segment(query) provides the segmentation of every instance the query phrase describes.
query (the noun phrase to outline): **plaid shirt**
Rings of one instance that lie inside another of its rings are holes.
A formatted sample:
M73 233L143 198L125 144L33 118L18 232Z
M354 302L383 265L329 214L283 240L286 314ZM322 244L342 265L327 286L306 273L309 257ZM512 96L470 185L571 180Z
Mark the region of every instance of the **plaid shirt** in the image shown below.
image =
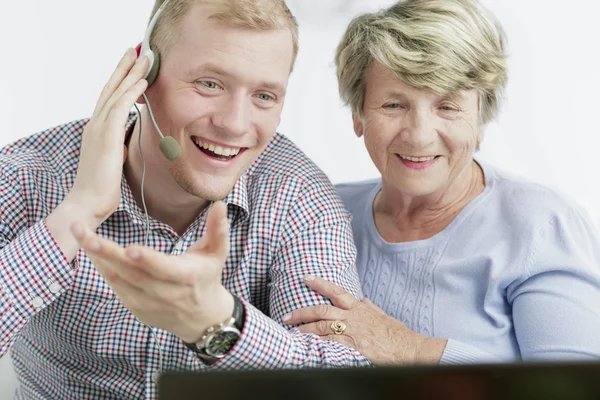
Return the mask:
M45 219L67 194L75 179L82 133L87 120L79 120L22 139L0 150L0 357L10 348L15 369L22 383L16 398L55 399L107 398L153 398L157 397L156 378L162 350L162 370L208 370L258 368L336 367L368 365L368 361L354 349L285 327L281 320L284 314L301 307L326 303L326 299L311 291L300 280L307 273L321 276L342 286L360 299L361 291L354 267L355 253L349 218L334 189L324 174L289 140L278 133L265 151L242 176L226 199L230 224L231 251L222 274L223 285L242 300L246 311L246 321L240 339L228 355L208 368L174 334L155 328L156 342L149 328L140 323L115 297L112 290L99 274L84 251L80 249L73 262L68 262L46 227ZM121 202L115 213L98 228L97 232L123 246L143 241L145 218L123 177ZM181 237L169 226L153 219L150 223L149 246L164 253L181 254L204 233L206 212L202 212ZM127 124L130 128L136 118L132 114Z

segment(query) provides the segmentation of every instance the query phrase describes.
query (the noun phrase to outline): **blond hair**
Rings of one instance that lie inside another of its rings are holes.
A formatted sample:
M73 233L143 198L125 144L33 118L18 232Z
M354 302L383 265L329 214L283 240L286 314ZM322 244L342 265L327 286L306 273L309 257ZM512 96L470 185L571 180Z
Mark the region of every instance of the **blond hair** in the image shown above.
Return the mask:
M193 4L216 3L222 7L220 11L210 16L211 18L238 26L261 30L274 29L289 29L292 35L293 49L292 70L298 51L298 25L295 18L283 0L170 0L158 20L150 39L151 43L157 47L161 53L166 52L171 45L177 40L180 26L182 21ZM165 0L156 0L150 19L150 21L164 1Z
M350 23L337 49L335 58L340 96L358 117L362 117L365 89L365 75L372 63L377 62L388 68L404 83L418 89L431 90L439 94L448 94L463 89L478 89L480 98L479 120L483 126L496 117L507 80L507 72L505 48L505 34L499 23L475 0L406 0L397 3L388 9L359 16Z

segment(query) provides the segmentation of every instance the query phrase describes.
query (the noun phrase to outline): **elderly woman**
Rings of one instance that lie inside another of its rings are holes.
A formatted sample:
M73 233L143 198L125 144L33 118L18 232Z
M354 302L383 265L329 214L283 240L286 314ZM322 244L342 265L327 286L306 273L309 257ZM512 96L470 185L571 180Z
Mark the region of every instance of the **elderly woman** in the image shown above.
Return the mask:
M366 299L361 302L321 278L308 276L304 283L332 299L333 306L299 309L285 317L289 325L302 324L299 329L355 347L375 364L503 362L522 360L567 360L600 358L600 240L588 216L581 208L545 187L514 178L473 157L488 123L494 119L507 80L504 35L501 28L487 12L473 0L407 0L378 13L362 15L351 22L336 52L336 62L341 98L351 106L356 136L363 138L367 151L382 176L375 181L339 185L338 189L345 204L353 216L353 230L358 252L357 265Z

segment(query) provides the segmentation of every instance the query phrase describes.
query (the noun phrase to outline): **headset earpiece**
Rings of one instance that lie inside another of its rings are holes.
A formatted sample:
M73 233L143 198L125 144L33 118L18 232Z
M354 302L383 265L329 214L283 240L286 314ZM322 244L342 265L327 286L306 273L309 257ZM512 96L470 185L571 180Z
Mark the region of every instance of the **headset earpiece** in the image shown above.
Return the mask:
M160 62L161 60L160 53L157 47L151 44L152 53L154 54L153 61L149 67L146 78L149 87L156 79L158 75L160 68Z
M149 62L148 69L144 76L147 81L149 86L155 81L158 75L160 68L160 53L157 47L151 44L150 47L142 53L143 44L141 43L136 46L136 50L138 58L144 55L148 58Z
M157 47L151 44L151 37L155 26L164 8L169 0L165 0L154 15L147 28L143 41L136 49L138 53L138 57L145 56L149 59L149 67L144 77L147 81L149 87L156 79L160 69L160 53Z
M157 47L150 43L150 39L155 25L166 4L170 0L165 0L154 15L146 31L143 41L136 48L138 56L146 56L149 61L149 65L144 77L148 83L148 87L154 83L159 73L161 60L160 53ZM169 136L165 137L162 133L156 122L148 99L144 92L142 95L146 103L149 114L156 131L161 138L159 145L160 150L169 161L176 161L182 156L182 150L178 143L174 138Z

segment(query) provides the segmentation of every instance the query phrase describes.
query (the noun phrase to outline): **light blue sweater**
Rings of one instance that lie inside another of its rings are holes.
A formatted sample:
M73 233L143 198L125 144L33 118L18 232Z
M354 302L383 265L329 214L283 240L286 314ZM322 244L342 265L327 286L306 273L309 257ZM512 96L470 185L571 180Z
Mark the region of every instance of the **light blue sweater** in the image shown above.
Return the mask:
M467 205L443 231L425 240L390 244L382 239L375 227L372 211L373 200L381 187L380 180L338 185L338 189L347 209L353 214L353 231L358 253L357 266L365 295L387 313L424 336L449 339L441 363L463 363L507 362L518 360L579 360L600 357L600 237L589 217L581 208L545 187L511 177L479 161L484 171L486 187L483 192Z

